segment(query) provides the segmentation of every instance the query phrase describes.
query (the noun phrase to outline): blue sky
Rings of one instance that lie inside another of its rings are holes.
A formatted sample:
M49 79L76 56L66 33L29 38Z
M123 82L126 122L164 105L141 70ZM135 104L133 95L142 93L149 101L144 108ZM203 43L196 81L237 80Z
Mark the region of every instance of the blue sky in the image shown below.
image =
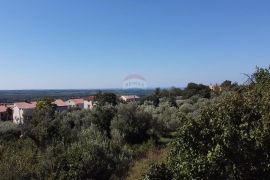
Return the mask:
M208 83L220 82L226 79L234 81L243 82L245 78L242 73L252 73L256 65L265 67L270 64L270 0L203 0L118 0L80 0L76 1L66 0L0 0L0 89L50 89L109 88L121 88L123 78L130 74L140 74L146 78L150 87L168 87L173 86L184 87L187 82Z

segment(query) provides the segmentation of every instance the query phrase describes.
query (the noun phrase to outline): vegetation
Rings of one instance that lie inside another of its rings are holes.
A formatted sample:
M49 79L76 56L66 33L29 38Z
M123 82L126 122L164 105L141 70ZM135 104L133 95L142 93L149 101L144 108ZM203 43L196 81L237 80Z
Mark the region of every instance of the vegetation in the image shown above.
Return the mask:
M184 94L185 98L189 98L195 95L198 95L203 98L210 98L211 93L209 92L211 92L208 86L206 86L202 84L189 83L186 88L185 87Z
M113 136L122 137L124 141L128 143L129 144L137 144L142 143L150 139L155 137L155 134L152 133L151 128L154 127L154 122L153 122L151 114L148 113L141 110L137 110L137 106L134 104L130 104L126 105L120 105L118 109L118 113L112 121L112 123L111 127Z
M172 175L172 179L270 179L270 161L269 157L270 149L270 135L269 122L270 116L269 105L270 95L269 91L270 83L270 76L269 69L264 69L258 68L256 72L250 77L249 82L242 91L230 91L225 92L220 96L211 100L210 104L202 108L197 116L187 116L184 122L180 127L176 137L171 146L171 150L165 166L163 165L157 165L149 170L145 178L154 177L151 179L160 179L165 175Z
M96 101L100 104L98 105L102 105L109 104L114 106L117 105L117 100L118 102L117 96L113 93L105 93L99 92L96 96Z
M227 80L221 84L222 89L221 93L212 93L207 86L191 83L183 90L175 88L167 89L158 89L151 95L137 103L133 102L126 104L122 104L117 101L116 95L107 93L98 93L99 103L90 111L83 110L64 113L57 113L50 99L42 99L38 103L31 120L26 120L24 124L18 126L8 122L0 122L0 170L2 179L143 179L147 180L170 179L270 179L270 128L269 124L270 116L270 68L257 68L256 72L248 77L247 83L240 86Z

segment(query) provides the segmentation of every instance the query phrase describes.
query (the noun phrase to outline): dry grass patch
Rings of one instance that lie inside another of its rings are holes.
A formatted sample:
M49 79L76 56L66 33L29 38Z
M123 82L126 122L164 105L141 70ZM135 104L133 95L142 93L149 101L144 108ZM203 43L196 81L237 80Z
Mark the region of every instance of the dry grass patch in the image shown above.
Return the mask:
M133 168L132 166L128 174L127 180L137 180L141 179L142 175L147 172L148 169L151 165L155 163L159 163L164 161L167 155L167 149L152 149L148 151L144 157L140 159L135 162Z

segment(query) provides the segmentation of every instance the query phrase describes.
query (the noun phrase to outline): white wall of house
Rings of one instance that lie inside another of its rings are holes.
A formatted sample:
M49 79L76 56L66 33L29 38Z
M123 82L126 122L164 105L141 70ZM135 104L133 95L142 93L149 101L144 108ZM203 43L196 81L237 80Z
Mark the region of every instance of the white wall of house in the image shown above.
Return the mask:
M69 107L74 107L75 106L75 102L71 100L69 100L65 102L68 107L71 108Z
M93 101L90 101L84 100L84 109L88 109L89 110L93 109Z
M24 117L31 119L29 118L31 118L33 113L33 109L24 109L18 108L15 104L13 111L13 123L18 124L23 124L24 122Z
M23 123L23 112L24 114L23 109L18 108L15 104L13 111L13 123L18 124Z
M120 99L121 100L125 102L137 101L141 98L135 95L131 95L133 96L121 96Z
M127 100L128 99L124 96L121 96L120 99L121 100L126 102Z

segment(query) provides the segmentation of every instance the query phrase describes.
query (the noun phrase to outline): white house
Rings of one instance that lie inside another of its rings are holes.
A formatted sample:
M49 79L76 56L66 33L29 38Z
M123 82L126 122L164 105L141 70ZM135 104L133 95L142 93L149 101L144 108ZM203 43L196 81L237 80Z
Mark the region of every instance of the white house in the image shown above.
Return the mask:
M120 99L121 101L126 102L138 101L140 98L139 96L134 95L130 95L128 96L121 96Z
M71 99L65 102L65 103L68 107L69 108L75 108L84 109L84 99Z
M84 98L84 109L88 109L89 110L93 109L94 106L95 96L90 96L86 98Z
M32 114L34 109L36 108L36 104L38 104L35 102L21 102L17 103L14 103L13 114L13 122L16 124L23 124L25 119L26 120L27 120L32 118Z
M64 112L68 111L68 106L64 101L60 99L57 99L52 103L56 105L56 111L59 112Z

